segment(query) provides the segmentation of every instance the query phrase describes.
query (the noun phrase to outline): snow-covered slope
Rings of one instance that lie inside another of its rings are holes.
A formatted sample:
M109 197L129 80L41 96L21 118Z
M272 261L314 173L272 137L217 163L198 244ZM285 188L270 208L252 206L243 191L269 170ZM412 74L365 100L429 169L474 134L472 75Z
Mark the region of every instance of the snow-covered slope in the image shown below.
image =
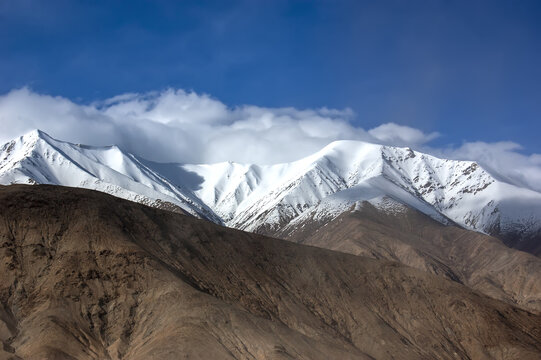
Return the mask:
M391 183L383 174L385 165L382 158L379 145L357 142L335 142L313 155L292 163L267 166L245 165L230 163L223 163L211 165L186 165L185 169L198 174L205 180L195 193L230 226L250 231L265 229L269 231L277 230L299 216L317 211L320 216L337 216L357 201L374 199L392 194L403 202L417 208L422 208L442 221L446 220L424 202Z
M536 233L541 229L541 194L537 192L498 180L475 162L441 159L406 148L391 147L355 141L340 141L332 143L313 155L291 163L263 166L239 164L230 162L207 165L189 165L153 163L124 152L117 147L95 148L58 141L39 131L34 131L4 145L0 150L0 183L43 183L82 187L103 191L120 197L153 205L158 200L172 203L193 214L233 227L251 231L275 232L288 226L300 226L305 222L332 218L366 201L388 211L398 211L405 205L416 209L445 224L454 222L472 230L494 234L510 233L520 236Z
M24 183L29 184L51 184L91 189L100 191L133 201L159 207L168 207L177 206L188 213L220 222L209 209L187 190L170 182L135 156L124 152L115 146L105 147L93 147L69 143L56 140L39 130L35 130L5 144L0 149L0 184Z
M354 141L339 141L332 143L314 155L292 163L267 166L243 165L228 163L209 165L186 165L185 168L200 175L205 180L194 193L218 214L228 225L251 231L260 229L275 230L284 226L294 219L334 217L364 200L382 207L389 203L381 199L388 198L417 209L443 223L455 222L469 229L489 233L496 233L513 231L528 232L541 228L541 194L534 191L498 181L475 162L447 160L416 152L408 148L391 147Z

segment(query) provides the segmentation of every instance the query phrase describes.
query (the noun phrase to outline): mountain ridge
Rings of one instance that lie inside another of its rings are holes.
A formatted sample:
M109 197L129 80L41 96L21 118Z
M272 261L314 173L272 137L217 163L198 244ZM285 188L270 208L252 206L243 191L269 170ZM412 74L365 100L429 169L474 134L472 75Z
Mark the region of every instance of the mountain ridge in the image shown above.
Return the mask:
M391 198L396 202L421 211L443 224L457 224L468 229L497 236L520 248L536 247L541 226L541 193L502 181L502 176L494 176L475 162L442 159L410 149L346 140L334 142L308 157L290 163L270 165L241 164L230 162L211 164L166 164L149 161L123 151L116 146L102 147L85 146L56 140L38 129L3 145L0 151L0 183L45 183L94 189L134 201L156 206L165 203L198 217L202 217L217 223L244 230L272 234L305 218L316 216L331 219L364 200L381 207L383 198ZM529 239L526 243L519 239Z
M172 209L176 208L196 216L208 218L218 224L220 220L212 216L212 211L202 204L186 189L180 189L178 184L172 184L158 173L144 164L145 161L132 154L125 152L115 145L101 147L76 144L60 141L39 130L34 130L3 145L0 151L0 183L32 183L52 184L93 189L133 201L159 207L164 202L170 203Z

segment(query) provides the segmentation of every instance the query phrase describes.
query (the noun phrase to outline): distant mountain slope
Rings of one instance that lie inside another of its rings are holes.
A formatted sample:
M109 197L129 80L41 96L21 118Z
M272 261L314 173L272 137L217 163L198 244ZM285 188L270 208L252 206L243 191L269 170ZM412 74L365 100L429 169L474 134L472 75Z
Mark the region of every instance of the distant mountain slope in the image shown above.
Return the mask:
M151 208L94 191L62 187L14 185L0 188L0 335L2 358L111 359L470 359L533 359L541 357L541 317L477 293L462 285L394 262L365 258L269 238L226 228L188 216Z
M352 206L366 200L379 207L386 196L424 213L443 224L456 223L468 229L498 236L510 245L536 253L541 252L541 193L508 183L489 173L474 162L441 159L406 148L398 148L353 141L334 142L315 154L292 163L264 166L223 163L204 165L163 164L147 161L126 153L116 147L95 148L58 141L39 131L34 131L4 145L0 151L0 184L35 183L54 184L94 189L127 199L154 205L174 205L189 213L240 229L271 234L299 223L306 223L308 219L333 219Z

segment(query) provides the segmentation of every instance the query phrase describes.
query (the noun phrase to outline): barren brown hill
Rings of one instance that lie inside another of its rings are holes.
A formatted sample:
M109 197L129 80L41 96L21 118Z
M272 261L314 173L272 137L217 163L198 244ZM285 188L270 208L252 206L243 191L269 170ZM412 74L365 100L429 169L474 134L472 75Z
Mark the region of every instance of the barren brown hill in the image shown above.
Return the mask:
M446 226L415 210L404 206L397 212L381 211L366 201L360 208L346 212L330 222L312 222L303 224L285 233L273 234L296 242L372 258L392 260L460 282L487 295L535 312L541 312L541 258L507 247L499 239L461 228L454 225Z
M147 207L88 190L45 186L12 186L0 188L0 322L1 358L52 359L367 359L535 359L541 358L541 317L474 291L458 283L387 260L376 260L293 243L228 229L183 215Z

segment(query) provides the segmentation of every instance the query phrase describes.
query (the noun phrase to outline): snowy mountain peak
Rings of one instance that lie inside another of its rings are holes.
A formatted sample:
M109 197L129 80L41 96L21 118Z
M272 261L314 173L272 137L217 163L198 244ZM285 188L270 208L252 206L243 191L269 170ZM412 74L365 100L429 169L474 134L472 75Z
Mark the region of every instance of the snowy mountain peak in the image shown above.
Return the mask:
M470 229L488 233L528 228L529 232L541 227L541 194L530 190L499 181L475 162L442 159L407 148L393 147L355 141L337 141L328 145L317 153L292 163L262 166L223 163L214 165L185 165L186 169L196 173L204 179L195 193L230 226L252 231L275 231L289 224L297 224L304 221L334 217L361 201L371 201L375 204L382 204L381 198L391 199L419 210L443 223L454 222Z
M213 164L187 165L154 163L125 152L116 146L96 147L74 144L56 140L42 131L34 130L0 147L0 183L44 183L87 188L102 191L124 198L156 206L178 207L189 213L244 230L273 232L311 221L324 221L358 206L365 200L383 209L401 208L395 204L402 204L420 211L443 223L456 223L473 230L494 234L511 233L523 236L541 231L541 194L500 180L474 162L442 159L407 148L387 146L357 141L335 141L308 157L289 163L262 166L229 162Z
M47 141L52 139L49 135L42 131L38 129L34 129L19 137L18 140L28 143L34 142L40 139Z
M134 201L170 209L179 208L186 212L220 222L209 209L187 190L169 182L142 160L131 154L124 152L116 146L99 147L85 146L57 140L39 130L34 130L0 147L0 184L20 183L33 184L52 184L93 189Z

